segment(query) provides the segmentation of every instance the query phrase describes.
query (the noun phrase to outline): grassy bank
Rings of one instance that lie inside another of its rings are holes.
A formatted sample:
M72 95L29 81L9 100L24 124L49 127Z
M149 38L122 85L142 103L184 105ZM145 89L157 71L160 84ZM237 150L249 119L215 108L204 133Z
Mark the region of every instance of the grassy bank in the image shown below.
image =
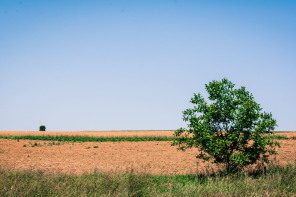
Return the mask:
M5 170L0 170L0 196L94 196L186 196L296 196L296 165L290 165L286 167L275 166L270 167L266 174L250 173L243 173L228 175L224 173L208 175L182 175L168 176L130 173L124 174L109 174L95 173L88 175L77 176L73 175L57 174L46 174L42 172L36 172L24 171L20 172Z
M43 136L35 136L31 135L17 136L8 136L0 135L0 139L11 139L18 140L22 139L31 140L43 140L50 141L71 142L105 142L109 141L113 142L128 141L172 141L176 138L172 137L163 137L159 136L153 137L154 136L145 137L147 136L135 137L99 137L79 136L49 136L51 135ZM271 139L288 139L288 138L284 136L280 136L275 135L271 136L266 136L266 138ZM296 138L290 138L292 139L296 139Z

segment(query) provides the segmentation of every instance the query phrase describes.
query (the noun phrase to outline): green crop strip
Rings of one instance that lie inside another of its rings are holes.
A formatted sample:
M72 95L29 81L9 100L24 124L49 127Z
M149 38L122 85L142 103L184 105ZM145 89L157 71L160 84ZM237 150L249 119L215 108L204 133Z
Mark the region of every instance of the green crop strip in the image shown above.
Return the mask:
M56 141L67 142L65 141L72 142L111 142L130 141L134 142L141 141L172 141L176 138L174 137L166 137L162 136L156 137L151 136L149 137L99 137L79 136L49 136L51 135L43 136L24 135L22 136L8 136L0 135L0 139L11 139L18 140L22 139L27 140L39 140L52 141ZM288 138L284 136L272 135L274 136L267 136L264 138L269 139L288 139L290 138ZM295 139L296 139L295 137L289 139Z
M33 140L37 140L56 141L61 141L66 142L64 141L77 142L111 142L130 141L170 141L174 140L174 137L99 137L79 136L49 136L51 135L45 136L34 136L30 135L20 136L5 136L1 135L0 138L3 139L13 139L17 140L22 139Z
M270 136L265 136L265 139L285 139L283 140L289 139L289 138L285 136L272 135Z

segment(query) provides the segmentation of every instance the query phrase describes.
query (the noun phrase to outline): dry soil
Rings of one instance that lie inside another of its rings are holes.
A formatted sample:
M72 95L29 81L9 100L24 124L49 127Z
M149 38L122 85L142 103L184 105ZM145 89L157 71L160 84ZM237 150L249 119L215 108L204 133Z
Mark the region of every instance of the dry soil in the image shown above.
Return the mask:
M15 140L0 139L0 168L6 169L23 170L42 170L48 172L56 172L80 174L89 173L96 171L103 172L128 172L133 171L142 173L159 174L193 174L199 172L204 172L212 169L217 170L217 167L209 163L203 163L194 157L199 152L195 149L187 150L184 152L178 151L176 146L170 146L171 142L91 142L77 143L68 142L53 146L51 141ZM0 131L0 135L50 135L76 135L99 136L171 136L174 131L127 131L121 132L117 131L111 132L41 132L37 131L33 132L28 132L24 131L20 132L15 132ZM293 163L296 159L296 140L279 140L282 144L275 159L281 164ZM296 132L292 133L279 133L276 135L296 136ZM38 146L31 147L36 142Z

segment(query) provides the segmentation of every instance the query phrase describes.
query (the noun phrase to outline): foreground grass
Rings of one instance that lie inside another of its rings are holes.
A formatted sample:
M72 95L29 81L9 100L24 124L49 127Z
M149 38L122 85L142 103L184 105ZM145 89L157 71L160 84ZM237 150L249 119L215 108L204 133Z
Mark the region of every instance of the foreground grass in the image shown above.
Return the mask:
M124 174L109 174L95 173L88 175L77 176L73 175L57 174L48 174L40 172L0 170L0 196L94 196L186 196L296 196L296 164L285 167L277 166L270 167L266 174L254 173L242 173L227 175L224 173L205 175L180 175L168 176L130 173Z
M136 137L103 137L83 136L49 136L51 135L43 136L24 135L22 136L8 136L0 135L0 139L11 139L18 140L22 139L33 140L43 140L50 141L71 142L105 142L109 141L113 142L128 141L172 141L176 138L172 137L156 136L155 137L151 136L146 137L142 136ZM271 139L290 139L284 136L273 135L271 136L266 136L266 138ZM296 139L296 138L290 138L292 139Z

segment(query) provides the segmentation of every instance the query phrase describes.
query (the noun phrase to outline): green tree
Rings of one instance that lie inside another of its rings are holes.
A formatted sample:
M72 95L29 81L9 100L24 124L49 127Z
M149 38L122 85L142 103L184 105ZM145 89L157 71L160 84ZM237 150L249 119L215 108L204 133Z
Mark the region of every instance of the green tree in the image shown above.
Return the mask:
M196 157L206 160L211 160L215 163L225 164L227 172L231 172L239 170L248 165L253 164L259 161L263 164L268 162L268 157L276 152L275 148L281 146L277 142L267 139L264 136L271 134L277 124L271 113L262 112L259 104L255 102L252 94L247 91L245 87L234 89L235 84L225 78L220 81L213 81L205 85L208 95L209 105L205 100L200 93L194 95L190 102L194 105L193 109L188 109L183 112L183 120L188 123L188 129L181 128L174 132L176 138L172 145L179 145L178 149L183 150L194 147L198 148L200 152Z
M39 131L45 131L46 130L46 126L45 125L41 125L39 129Z

